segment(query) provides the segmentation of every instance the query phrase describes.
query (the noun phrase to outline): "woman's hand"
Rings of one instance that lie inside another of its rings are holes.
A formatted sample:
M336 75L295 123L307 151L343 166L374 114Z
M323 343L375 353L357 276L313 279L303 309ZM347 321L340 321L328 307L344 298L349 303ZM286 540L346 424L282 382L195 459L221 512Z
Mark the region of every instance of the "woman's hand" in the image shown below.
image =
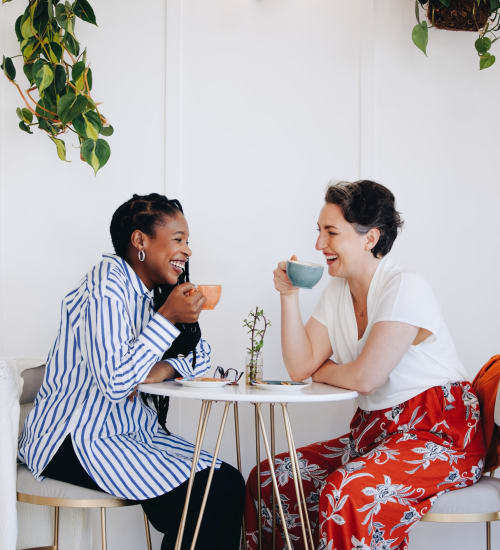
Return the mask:
M374 324L369 334L365 345L358 357L349 363L337 364L327 358L312 375L313 381L320 382L335 386L354 390L363 395L368 395L384 385L389 378L391 371L397 366L417 335L419 328L403 322L395 321L379 321ZM333 353L330 348L329 356Z
M318 371L316 371L312 374L311 378L313 382L322 382L321 374L318 374Z
M277 267L274 271L274 286L280 293L283 296L295 294L298 292L298 288L294 287L287 275L286 270L286 262L284 261L279 262ZM297 257L293 254L289 260L297 261Z
M176 372L172 366L164 361L161 361L154 364L146 378L142 383L146 384L149 383L158 383L173 378L176 374ZM133 391L128 397L131 402L136 396L138 392L137 386Z
M173 367L168 363L164 361L158 361L152 368L148 374L146 378L142 383L148 384L149 383L158 383L174 377L176 373Z
M173 324L181 322L188 323L192 323L197 322L202 307L207 300L203 295L200 290L196 289L194 285L190 283L184 283L177 286L173 289L165 302L158 311L162 315L166 318Z
M328 384L328 377L324 375L328 370L328 369L333 367L338 366L338 363L328 358L311 376L313 382L325 383Z

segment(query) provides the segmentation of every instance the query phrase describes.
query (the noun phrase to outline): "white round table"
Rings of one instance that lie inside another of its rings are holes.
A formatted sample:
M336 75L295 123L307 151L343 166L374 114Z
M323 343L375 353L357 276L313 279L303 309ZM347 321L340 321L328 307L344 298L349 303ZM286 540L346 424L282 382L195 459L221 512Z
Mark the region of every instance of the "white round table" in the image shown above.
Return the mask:
M359 395L356 391L336 387L314 382L300 390L294 389L289 390L263 389L256 387L249 387L243 384L237 385L229 385L212 388L197 388L184 386L174 381L151 384L143 384L139 385L139 391L147 393L184 399L194 399L216 401L245 402L256 403L302 403L338 401L354 399Z
M275 445L274 408L277 403L281 406L289 450L297 500L304 541L305 550L314 550L312 532L309 523L298 458L287 408L287 403L312 403L341 401L355 399L359 394L355 391L339 388L319 383L313 383L301 389L264 389L257 387L250 387L243 384L197 388L184 386L174 381L151 384L141 384L138 389L143 393L187 399L196 399L202 402L193 458L193 464L187 490L185 503L176 543L175 550L180 550L184 531L192 486L211 408L213 402L220 401L225 403L224 411L219 429L215 450L197 523L190 549L194 549L211 482L230 405L234 405L235 433L238 467L241 472L241 461L238 408L238 403L245 402L253 404L255 408L256 452L258 488L258 516L261 517L260 477L260 441L262 436L268 460L274 489L272 506L273 526L273 550L275 546L275 502L278 508L288 549L292 548L287 529L274 468ZM266 430L261 408L262 404L270 404L271 417L271 446ZM262 534L261 525L259 520L259 550L262 545Z

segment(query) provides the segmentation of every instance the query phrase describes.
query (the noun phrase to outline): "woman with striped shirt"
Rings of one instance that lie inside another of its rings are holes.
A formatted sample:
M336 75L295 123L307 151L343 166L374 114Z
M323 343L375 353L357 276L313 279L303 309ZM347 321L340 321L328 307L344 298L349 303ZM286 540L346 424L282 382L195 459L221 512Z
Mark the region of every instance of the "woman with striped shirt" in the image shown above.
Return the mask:
M155 401L156 412L147 400L136 395L135 389L139 383L155 383L177 376L199 376L210 368L210 346L202 337L197 321L205 298L188 280L188 260L192 253L188 245L188 226L179 202L157 194L144 196L136 195L118 208L113 216L110 229L116 255L106 254L63 299L59 332L48 356L45 377L20 439L19 456L39 480L45 476L139 501L155 528L164 533L162 550L174 548L193 456L193 445L168 431L165 424L166 403ZM215 539L219 550L237 550L244 495L244 482L239 471L222 462L215 472L196 548L208 548ZM199 508L212 456L202 450L197 467L190 509ZM197 514L189 514L183 543L189 548Z

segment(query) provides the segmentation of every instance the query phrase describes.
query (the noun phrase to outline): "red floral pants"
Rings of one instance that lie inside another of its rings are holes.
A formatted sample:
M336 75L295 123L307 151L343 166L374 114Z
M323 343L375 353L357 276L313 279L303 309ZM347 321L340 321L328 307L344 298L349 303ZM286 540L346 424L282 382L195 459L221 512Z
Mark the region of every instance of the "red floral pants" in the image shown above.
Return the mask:
M432 388L395 407L376 411L357 410L351 422L349 434L335 439L321 442L297 449L309 517L317 550L405 550L408 545L408 531L430 508L437 497L447 491L473 484L482 476L484 447L478 400L465 381ZM304 548L289 454L279 454L275 466L281 499L292 546L296 550ZM267 460L261 463L261 490L263 549L272 549L272 524L271 505L272 481ZM248 550L258 549L256 468L253 468L247 483L246 512L246 541ZM281 522L276 507L277 549L286 549L286 542L280 528Z

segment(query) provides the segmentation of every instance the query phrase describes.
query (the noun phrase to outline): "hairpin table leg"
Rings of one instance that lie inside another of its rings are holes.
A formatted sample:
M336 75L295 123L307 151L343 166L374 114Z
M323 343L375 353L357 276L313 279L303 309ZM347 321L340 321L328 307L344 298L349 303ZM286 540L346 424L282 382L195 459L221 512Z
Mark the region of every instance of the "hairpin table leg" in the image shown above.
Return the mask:
M269 465L274 489L283 529L284 534L288 550L292 550L285 518L281 501L279 494L279 490L275 472L274 466L263 419L260 404L256 403L255 405L265 447Z
M190 550L194 550L201 523L209 492L217 459L228 413L231 402L225 402L225 405L223 415L220 426L212 461L203 497L198 516L198 518L191 545Z
M241 459L240 433L239 428L239 416L238 403L234 401L234 411L235 433L236 450L237 458L237 465L238 469L242 474ZM240 547L244 550L246 547L246 532L245 519L243 515L242 522L242 535Z
M260 456L261 455L260 448L260 433L259 422L258 409L257 411L258 404L255 403L255 431L256 453L257 475L257 506L258 528L258 549L262 550L262 516L261 493L261 479Z
M274 403L270 403L270 421L271 443L271 450L273 465L275 465L275 424ZM275 495L273 490L271 498L271 504L272 526L272 550L276 550L276 516L275 514L276 510Z
M295 449L294 443L291 434L291 428L288 422L286 404L283 403L282 406L285 429L288 444L290 460L291 464L294 483L301 526L304 545L305 550L309 550L309 546L306 533L305 515L307 515L306 503L302 501L302 497L299 486L299 477L301 477L300 470L300 466L296 460ZM314 548L310 549L314 550Z
M289 436L291 444L291 460L293 454L293 459L297 472L297 478L300 495L297 493L297 500L302 502L302 506L304 511L304 515L305 523L303 523L307 529L311 549L314 549L313 537L308 514L307 511L307 505L304 492L302 479L300 469L300 464L298 458L296 447L294 441L290 418L288 412L287 405L282 403L285 426L287 433L287 437Z
M182 515L174 550L181 550L182 541L186 520L190 497L193 483L199 458L209 416L212 404L212 401L202 401L200 416L197 433L190 476L188 483L187 491Z

